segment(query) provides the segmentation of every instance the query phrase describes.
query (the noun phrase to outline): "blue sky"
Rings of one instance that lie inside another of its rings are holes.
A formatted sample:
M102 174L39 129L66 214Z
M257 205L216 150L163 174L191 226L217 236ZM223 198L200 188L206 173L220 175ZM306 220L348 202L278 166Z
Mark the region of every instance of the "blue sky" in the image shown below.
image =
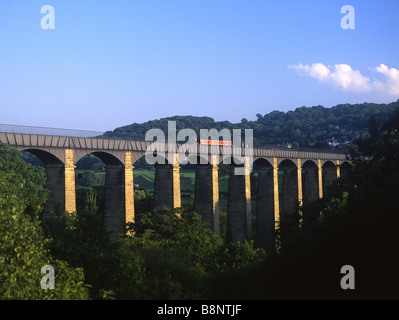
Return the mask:
M93 130L110 130L123 125L176 115L210 116L217 120L240 121L243 117L253 121L258 113L264 115L274 110L287 111L303 106L323 105L329 107L342 103L391 102L399 99L399 57L398 52L399 20L397 16L399 5L398 0L306 0L302 1L292 0L124 0L1 0L0 5L0 95L1 123ZM52 5L55 10L55 30L42 30L40 22L44 15L40 12L43 5ZM355 10L355 30L341 29L341 8L350 4Z

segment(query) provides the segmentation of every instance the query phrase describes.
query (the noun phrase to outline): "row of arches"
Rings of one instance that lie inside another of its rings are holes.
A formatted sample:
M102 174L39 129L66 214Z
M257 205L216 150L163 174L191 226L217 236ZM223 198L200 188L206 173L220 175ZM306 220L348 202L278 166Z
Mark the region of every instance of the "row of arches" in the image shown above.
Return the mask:
M82 153L76 157L74 150L66 149L64 155L57 156L53 153L45 150L37 149L23 149L22 152L31 154L35 156L36 164L43 166L47 177L45 188L49 190L48 197L43 213L43 219L47 218L51 211L63 210L74 213L77 209L77 185L79 176L76 173L76 169L82 161L91 155L102 162L104 165L104 174L103 193L101 197L103 201L103 205L104 223L110 233L118 236L125 227L127 216L134 216L134 211L129 213L126 211L128 202L133 203L133 183L127 186L125 182L128 175L126 172L127 168L121 159L110 153L99 151ZM126 196L127 187L131 189L130 195ZM128 201L131 197L132 201Z
M282 214L298 217L300 204L307 204L328 194L329 188L338 177L345 177L351 169L350 163L346 161L342 163L330 161L293 159L259 158L252 162L252 178L250 169L247 175L235 175L234 170L238 167L246 167L242 162L231 160L228 169L227 222L227 235L230 241L240 241L252 238L252 216L256 216L255 234L258 246L265 247L272 241L276 224ZM118 157L107 152L98 151L89 153L95 156L105 164L104 207L104 219L106 227L112 234L117 235L123 232L126 223L134 219L134 203L127 204L133 201L133 168L131 155L125 155L124 162ZM75 177L74 169L85 156L80 155L74 158L73 151L69 156L66 151L64 161L47 151L36 149L26 149L25 151L35 155L43 163L47 176L47 187L50 191L46 208L46 212L53 210L56 203L65 204L66 211L71 211L77 203L68 206L68 202L76 196ZM220 233L220 220L219 171L221 164L204 164L204 160L198 159L195 168L194 208L216 233ZM180 173L181 165L165 163L155 165L154 192L154 207L158 208L164 205L173 208L181 206Z
M299 225L299 220L305 218L301 209L310 205L319 199L330 196L333 190L332 188L337 178L347 178L352 168L351 164L346 161L335 164L331 161L311 160L301 161L301 159L296 159L296 161L289 159L283 159L279 162L271 163L265 159L257 159L254 164L254 170L257 174L257 178L253 179L252 182L257 185L252 194L256 196L255 207L256 224L255 229L256 242L259 247L268 247L274 243L275 229L279 222L279 227L283 228L287 225Z

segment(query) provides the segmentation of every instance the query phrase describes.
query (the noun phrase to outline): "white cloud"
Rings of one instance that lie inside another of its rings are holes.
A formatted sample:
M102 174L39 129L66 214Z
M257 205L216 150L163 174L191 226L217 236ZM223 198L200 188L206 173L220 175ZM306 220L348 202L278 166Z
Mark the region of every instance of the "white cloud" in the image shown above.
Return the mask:
M292 68L296 70L300 75L304 74L312 77L322 82L329 78L330 72L329 68L320 63L315 63L310 66L308 65L304 65L300 64L287 67Z
M399 95L399 70L395 68L388 68L386 65L382 64L378 67L374 69L385 77L385 82L381 82L381 86L386 88L385 89L389 94L394 95Z
M386 95L393 96L399 95L399 70L394 68L390 68L384 64L382 64L378 67L370 69L381 75L383 79L370 79L369 77L365 76L358 70L353 70L348 64L337 64L333 66L326 66L321 63L315 63L311 65L296 64L298 65L289 65L288 68L296 70L299 75L312 77L322 83L328 83L341 90L351 92L375 92Z
M329 80L333 82L336 86L346 91L350 91L361 92L369 91L371 89L372 85L369 78L362 75L360 71L356 70L352 70L351 66L344 64L334 65L334 71L330 75Z

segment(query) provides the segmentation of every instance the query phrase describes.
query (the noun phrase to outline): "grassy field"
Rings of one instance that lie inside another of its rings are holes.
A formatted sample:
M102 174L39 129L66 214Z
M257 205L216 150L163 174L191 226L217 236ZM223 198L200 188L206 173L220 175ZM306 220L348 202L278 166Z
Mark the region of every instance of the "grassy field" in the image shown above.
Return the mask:
M134 172L134 183L139 185L139 187L147 190L152 193L154 190L154 186L155 170L149 170L136 169ZM182 169L180 172L181 184L181 188L182 192L190 193L194 193L195 181L195 169ZM219 178L219 187L221 192L227 192L228 188L228 177Z

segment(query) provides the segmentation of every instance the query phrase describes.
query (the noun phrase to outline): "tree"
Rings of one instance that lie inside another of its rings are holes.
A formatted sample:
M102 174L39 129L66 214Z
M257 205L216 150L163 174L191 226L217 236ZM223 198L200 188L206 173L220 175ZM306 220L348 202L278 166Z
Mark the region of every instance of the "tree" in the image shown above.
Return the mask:
M94 172L90 171L86 172L78 173L77 178L77 183L81 186L86 187L90 187L98 185L100 183L100 179L98 177Z
M46 192L43 188L45 181L45 176L42 169L32 167L24 162L19 152L5 145L0 145L0 299L88 299L88 293L87 286L84 282L84 275L82 269L71 268L66 262L58 260L52 258L47 247L49 240L45 237L38 217L41 209L46 199ZM41 280L44 275L39 272L44 265L51 265L55 271L55 289L42 289L40 285Z
M5 145L0 145L0 208L1 212L20 213L28 213L36 217L42 209L47 197L47 192L44 188L46 177L43 169L38 167L33 167L27 164L22 160L21 153L14 149L10 148Z
M85 207L72 215L67 212L54 212L46 221L44 228L46 233L51 240L48 246L53 256L66 261L74 267L83 269L86 277L86 281L90 286L90 296L95 299L104 299L113 298L113 276L117 263L113 254L116 245L109 240L109 236L104 227L102 215L97 205L96 195L92 189L86 195Z
M164 208L144 214L139 221L132 225L134 236L123 239L119 248L120 261L132 261L128 264L124 263L120 270L119 275L129 275L129 279L118 278L118 283L131 284L116 287L117 295L125 299L129 297L149 299L203 299L221 293L217 288L223 289L225 284L219 279L234 278L241 272L245 272L248 267L264 260L264 250L254 248L253 242L225 244L223 240L212 231L190 207L184 207L171 210Z
M143 215L138 223L134 224L133 229L135 233L135 238L151 242L157 242L161 247L168 248L176 248L187 251L190 256L190 263L198 270L202 272L207 272L204 268L209 260L219 248L222 244L222 239L212 232L202 220L201 216L188 207L184 207L171 211L166 208L154 211Z
M117 282L123 284L115 288L116 295L123 299L197 299L206 296L208 273L222 242L202 221L200 216L188 208L182 208L171 210L165 208L142 214L136 223L131 225L134 236L121 239L118 254L120 263Z

